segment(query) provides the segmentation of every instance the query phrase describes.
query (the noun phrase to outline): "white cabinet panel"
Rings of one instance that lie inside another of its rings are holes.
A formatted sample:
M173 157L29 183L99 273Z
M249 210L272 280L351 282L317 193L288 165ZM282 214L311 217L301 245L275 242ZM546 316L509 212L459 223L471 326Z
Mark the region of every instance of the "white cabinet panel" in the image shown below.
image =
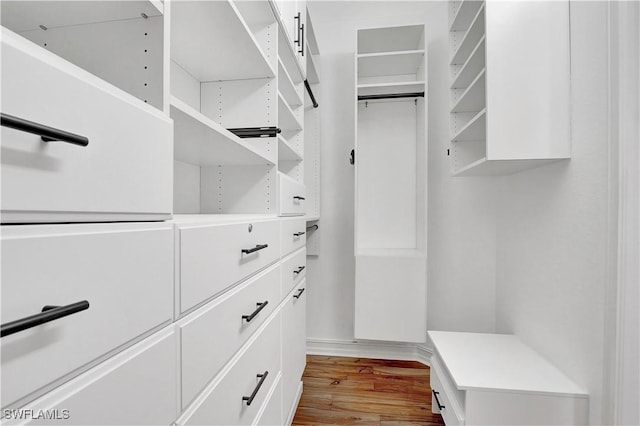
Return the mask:
M45 143L38 135L6 127L2 127L2 222L55 222L113 220L136 220L168 218L172 210L172 122L160 112L38 46L3 28L2 33L2 113L86 137L89 141L86 147L58 141Z
M280 256L280 223L276 220L269 221L257 221L233 224L199 225L178 224L178 237L177 246L180 252L180 308L182 313L218 293L226 288L275 261Z
M291 417L287 420L292 420L292 415L295 411L295 406L300 388L302 375L306 364L306 283L304 279L288 296L286 304L283 308L282 315L282 325L283 335L282 339L283 351L283 415Z
M177 359L175 334L171 326L123 352L98 367L91 370L24 408L37 415L57 416L58 418L40 418L34 421L24 422L3 421L3 424L82 425L150 425L171 424L177 415Z
M172 225L163 223L134 224L49 225L7 226L2 229L2 324L40 313L45 305L63 306L86 300L90 305L88 309L2 338L2 406L9 404L100 357L157 326L173 319L173 264Z
M216 299L208 305L178 323L181 333L182 355L182 403L184 408L195 397L251 335L255 332L277 306L281 300L280 285L280 265L276 265L250 279L228 294Z

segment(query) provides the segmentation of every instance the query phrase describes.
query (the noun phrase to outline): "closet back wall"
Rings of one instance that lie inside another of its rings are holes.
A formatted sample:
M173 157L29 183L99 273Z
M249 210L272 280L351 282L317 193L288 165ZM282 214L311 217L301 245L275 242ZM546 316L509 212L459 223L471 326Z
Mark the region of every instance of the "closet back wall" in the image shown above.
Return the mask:
M320 63L322 82L318 99L325 107L322 112L321 220L319 224L322 237L319 256L308 258L307 267L309 279L307 334L311 341L350 341L354 339L353 330L355 269L354 246L354 170L347 160L354 143L354 59L357 28L398 25L425 22L426 28L429 74L427 99L429 112L428 123L429 152L428 179L428 328L438 330L493 331L495 323L495 216L496 186L494 178L453 178L449 176L449 163L446 153L449 135L449 107L448 6L446 2L363 1L313 2L309 5L322 55Z

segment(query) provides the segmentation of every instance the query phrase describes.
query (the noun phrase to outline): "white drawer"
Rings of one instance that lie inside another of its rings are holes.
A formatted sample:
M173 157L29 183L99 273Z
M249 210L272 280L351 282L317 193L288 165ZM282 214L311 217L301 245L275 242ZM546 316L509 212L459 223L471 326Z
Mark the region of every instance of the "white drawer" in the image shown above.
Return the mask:
M465 425L464 402L464 391L459 391L447 374L437 356L433 356L430 371L430 382L432 390L432 412L441 414L447 426L456 425Z
M302 248L282 260L282 294L286 294L290 292L294 285L302 280L306 275L306 248Z
M86 300L91 305L88 309L2 338L2 406L12 403L154 328L173 319L173 286L172 279L173 241L172 225L162 223L133 224L110 224L4 226L2 230L2 325L40 313L45 305L63 306Z
M259 327L281 301L280 284L280 265L277 264L264 271L185 318L178 323L181 333L182 355L182 407L186 407L243 344Z
M61 142L43 142L38 135L2 126L2 222L61 222L139 220L168 218L172 210L172 122L167 116L118 89L2 27L2 113L83 136L89 139L87 147Z
M253 337L229 368L224 370L220 375L204 393L193 408L186 411L182 418L178 420L177 424L200 425L244 425L253 423L266 399L269 390L280 373L281 342L280 327L280 315L275 315L260 333ZM253 395L255 399L251 401L245 400ZM267 372L266 378L261 377Z
M190 226L178 224L177 247L179 247L180 309L182 313L226 289L230 286L278 259L280 252L280 226L278 220L245 222L244 223Z
M306 245L306 220L297 218L287 218L281 220L281 256L284 256Z
M293 215L304 215L306 210L305 205L306 190L304 184L297 182L291 178L279 172L278 177L279 211L280 216Z
M306 364L306 281L304 280L288 295L287 302L282 311L282 325L283 335L282 339L283 353L282 357L283 361L282 373L283 381L283 413L293 419L302 383L302 377Z
M24 408L23 415L33 415L37 420L24 419L16 422L10 410L11 420L5 416L2 424L36 424L93 425L97 424L112 425L152 425L169 424L174 421L177 415L177 358L175 335L172 327L168 327L60 387ZM45 419L46 414L52 417Z

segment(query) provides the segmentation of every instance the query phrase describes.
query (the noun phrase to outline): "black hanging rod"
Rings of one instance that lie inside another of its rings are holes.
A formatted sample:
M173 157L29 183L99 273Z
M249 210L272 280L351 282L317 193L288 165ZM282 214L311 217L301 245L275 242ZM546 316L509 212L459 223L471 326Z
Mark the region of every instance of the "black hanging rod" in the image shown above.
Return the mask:
M42 141L47 142L52 142L59 141L81 146L86 146L90 143L87 137L75 134L62 130L7 114L1 112L0 117L0 122L1 126L15 129L21 131L38 135L40 136Z
M388 94L366 95L358 95L358 101L365 100L391 99L403 98L407 98L424 97L424 92L417 92L413 93L402 93Z
M316 230L320 227L316 224L315 224L311 226L306 228L308 230Z
M237 136L241 138L247 138L270 137L276 137L280 132L281 134L281 129L276 127L249 127L247 128L231 128L227 130L233 133Z
M319 105L316 100L309 83L308 84L308 80L305 79L304 81L305 87L308 93L313 104L314 109L315 108L318 108Z

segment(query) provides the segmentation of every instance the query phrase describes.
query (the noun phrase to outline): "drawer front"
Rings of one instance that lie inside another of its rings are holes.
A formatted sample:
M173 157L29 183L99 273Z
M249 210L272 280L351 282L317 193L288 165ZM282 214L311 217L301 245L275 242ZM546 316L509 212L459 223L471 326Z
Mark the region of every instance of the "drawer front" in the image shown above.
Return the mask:
M306 245L306 219L296 219L283 219L281 222L281 255L284 256Z
M178 424L201 425L246 425L254 422L262 406L267 399L268 392L280 373L280 316L276 315L268 324L255 338L235 362L228 371L223 372L219 379L208 392L204 400L191 412L186 414L184 419L179 419ZM254 398L248 406L247 401L242 399L254 395ZM265 372L269 372L260 385L261 377Z
M290 255L282 261L282 294L286 294L291 291L292 288L306 276L306 248L303 248Z
M43 142L38 135L2 126L2 222L69 222L111 220L138 220L168 218L172 210L172 123L168 117L29 41L2 27L2 113L87 137L90 141L86 147L62 142Z
M284 216L289 215L304 215L306 210L305 205L306 192L304 184L296 182L281 174L278 179L279 185L279 203L280 209L279 213Z
M179 229L180 265L180 307L183 312L219 293L230 286L278 259L280 252L280 233L278 220L237 224L217 225ZM265 248L248 253L242 251L254 250L266 244Z
M86 300L90 303L88 309L2 338L2 403L3 407L69 373L161 324L172 320L173 304L172 274L173 236L171 224L109 224L12 226L3 228L2 239L2 324L38 314L46 305L63 306Z
M241 285L228 294L216 299L208 305L195 312L180 322L182 349L182 407L186 407L243 344L259 327L281 301L280 284L280 264L271 267Z
M169 424L174 421L177 414L176 394L177 360L175 334L170 327L141 342L39 399L25 408L32 411L36 414L43 410L44 414L53 417L45 419L41 416L37 420L16 422L20 424L40 424L87 425L96 424L129 425L152 425ZM3 424L15 424L10 420Z
M282 318L283 342L282 352L283 366L283 412L287 415L296 411L294 405L297 401L298 392L300 388L302 377L306 363L306 302L307 298L306 289L306 282L304 279L288 296L287 304L283 307Z
M440 362L433 356L430 374L430 382L432 390L432 412L441 414L447 426L456 425L465 425L464 405L464 401L460 399L459 391L455 387L442 367Z

